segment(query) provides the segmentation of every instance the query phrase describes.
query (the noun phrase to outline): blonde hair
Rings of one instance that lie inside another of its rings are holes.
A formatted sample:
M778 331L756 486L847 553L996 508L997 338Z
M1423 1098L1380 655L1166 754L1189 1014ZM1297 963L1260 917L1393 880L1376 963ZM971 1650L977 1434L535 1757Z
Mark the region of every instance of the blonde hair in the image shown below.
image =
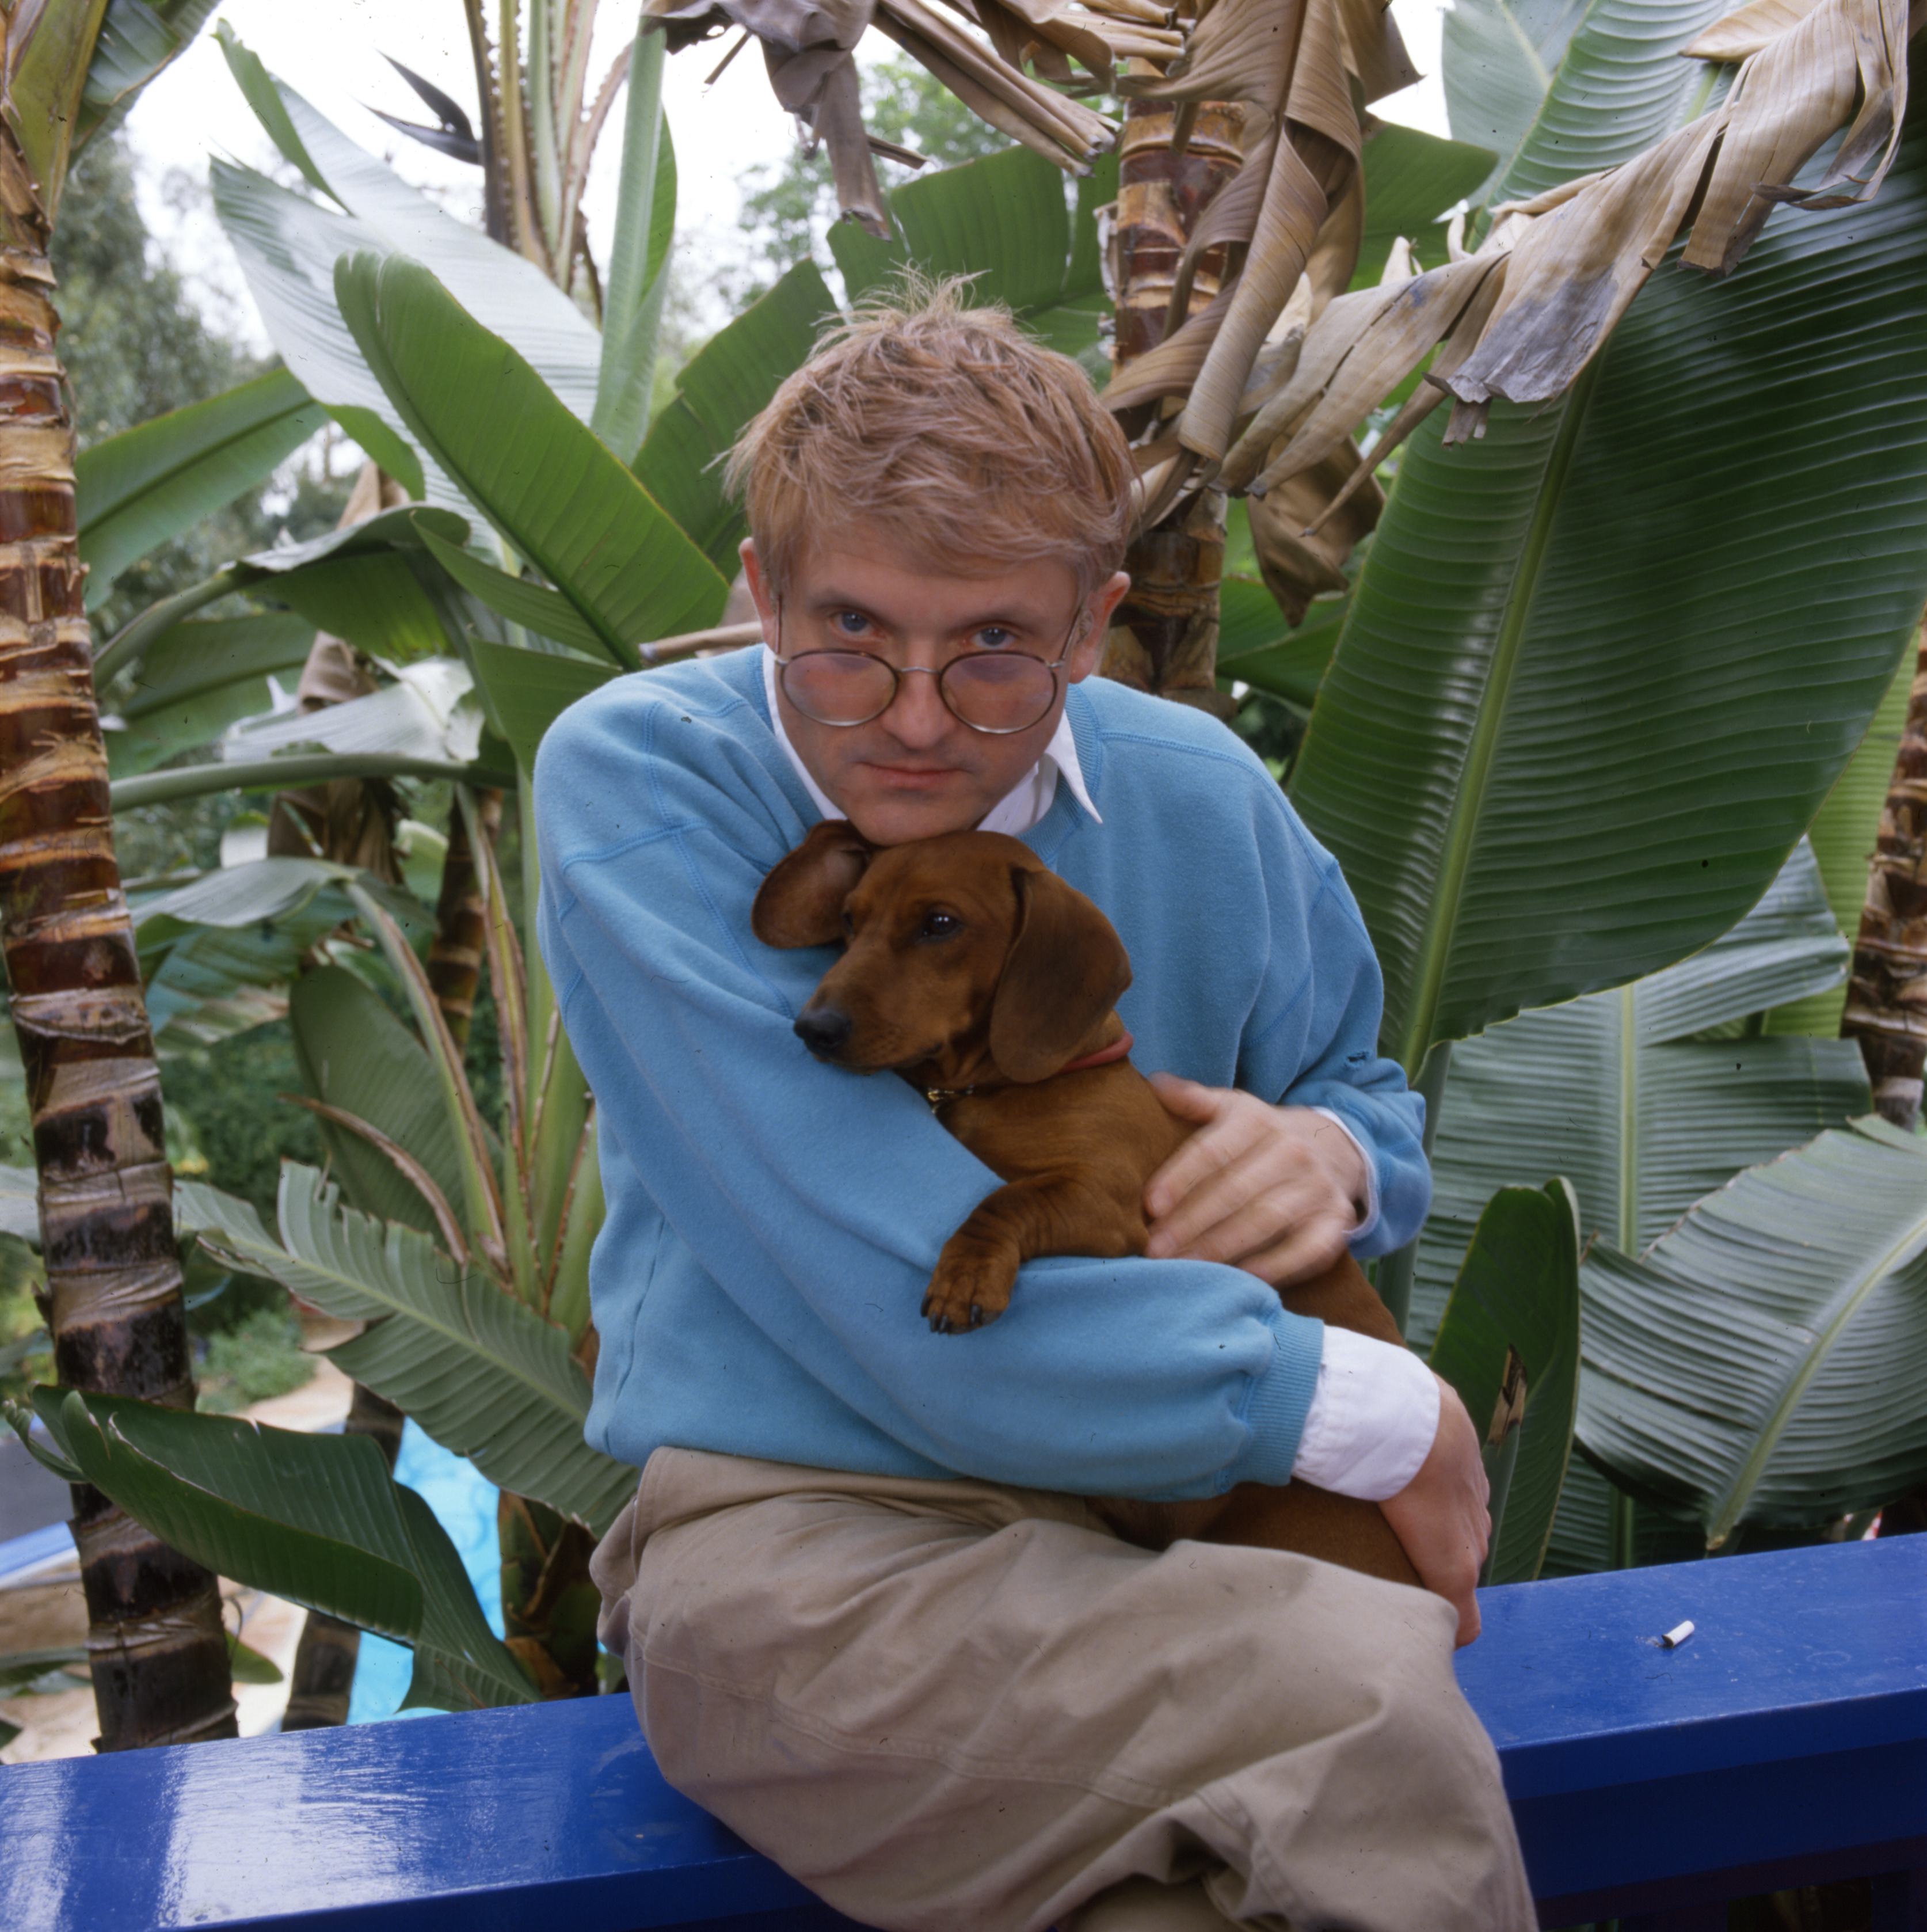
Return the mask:
M1047 557L1069 565L1084 598L1119 568L1125 547L1133 467L1125 439L1077 363L1031 339L1002 307L966 308L969 278L934 281L908 272L888 298L865 302L823 336L811 358L787 379L733 447L725 478L730 492L743 498L760 565L780 596L790 584L812 539L861 524L886 534L916 563L948 574L984 575Z

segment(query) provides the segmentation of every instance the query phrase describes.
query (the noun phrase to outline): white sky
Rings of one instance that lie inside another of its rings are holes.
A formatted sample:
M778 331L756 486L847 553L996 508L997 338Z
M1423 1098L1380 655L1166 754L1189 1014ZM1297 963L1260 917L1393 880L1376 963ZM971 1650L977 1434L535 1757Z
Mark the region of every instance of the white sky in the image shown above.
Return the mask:
M388 128L364 103L418 122L433 118L382 56L393 56L474 112L474 74L458 0L226 0L217 13L277 76L294 86L354 140L388 159L411 183L444 191L451 212L476 206L478 174ZM267 346L235 265L210 217L185 215L164 197L164 176L176 169L204 183L210 149L265 169L278 158L231 78L209 30L137 100L127 127L143 170L143 207L153 230L217 315L262 350ZM700 250L702 235L733 230L739 210L738 177L746 166L780 159L792 138L790 122L773 99L754 48L746 49L706 96L701 84L730 43L726 39L688 50L667 62L664 95L679 166L679 227ZM1443 95L1437 77L1441 0L1397 0L1396 18L1425 82L1376 105L1380 117L1445 133ZM607 261L614 157L620 148L622 109L619 103L603 138L601 184L592 178L586 208L596 257ZM591 59L591 95L634 22L628 4L604 6Z

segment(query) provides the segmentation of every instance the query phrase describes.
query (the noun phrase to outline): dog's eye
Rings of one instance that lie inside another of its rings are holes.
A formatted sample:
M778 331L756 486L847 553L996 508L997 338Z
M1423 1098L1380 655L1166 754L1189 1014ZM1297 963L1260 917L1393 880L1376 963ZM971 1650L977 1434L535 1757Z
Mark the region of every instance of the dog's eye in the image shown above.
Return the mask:
M916 935L919 940L944 939L961 929L963 922L955 915L946 911L937 910L927 914Z

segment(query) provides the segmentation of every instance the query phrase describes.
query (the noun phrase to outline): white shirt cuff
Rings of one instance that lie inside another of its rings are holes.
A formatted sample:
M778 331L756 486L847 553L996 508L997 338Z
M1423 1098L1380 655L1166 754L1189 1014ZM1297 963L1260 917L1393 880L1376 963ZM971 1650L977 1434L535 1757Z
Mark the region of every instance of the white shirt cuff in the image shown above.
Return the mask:
M1412 1480L1431 1450L1438 1426L1441 1400L1437 1379L1419 1358L1406 1348L1381 1342L1327 1324L1315 1391L1306 1417L1292 1472L1293 1478L1341 1495L1380 1502L1398 1493Z
M1365 1167L1367 1179L1367 1191L1363 1214L1358 1225L1347 1236L1348 1241L1355 1243L1369 1234L1377 1225L1380 1212L1379 1192L1375 1165L1371 1152L1339 1114L1328 1108L1316 1107L1309 1109L1336 1125L1358 1150Z

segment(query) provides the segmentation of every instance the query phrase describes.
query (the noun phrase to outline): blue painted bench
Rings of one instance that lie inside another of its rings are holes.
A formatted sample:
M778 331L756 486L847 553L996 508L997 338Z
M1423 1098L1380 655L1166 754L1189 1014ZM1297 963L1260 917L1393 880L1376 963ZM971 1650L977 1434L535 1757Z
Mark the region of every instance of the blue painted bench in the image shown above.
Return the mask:
M1726 1898L1842 1876L1875 1876L1875 1932L1927 1932L1927 1537L1775 1553L1497 1589L1484 1595L1485 1637L1461 1656L1461 1682L1498 1745L1544 1926L1620 1916L1627 1932L1704 1932L1724 1927ZM0 1769L0 1924L13 1932L135 1932L135 1928L289 1928L309 1932L614 1932L700 1925L709 1932L823 1932L847 1925L661 1780L624 1697ZM1656 1640L1688 1618L1695 1634L1672 1651Z

